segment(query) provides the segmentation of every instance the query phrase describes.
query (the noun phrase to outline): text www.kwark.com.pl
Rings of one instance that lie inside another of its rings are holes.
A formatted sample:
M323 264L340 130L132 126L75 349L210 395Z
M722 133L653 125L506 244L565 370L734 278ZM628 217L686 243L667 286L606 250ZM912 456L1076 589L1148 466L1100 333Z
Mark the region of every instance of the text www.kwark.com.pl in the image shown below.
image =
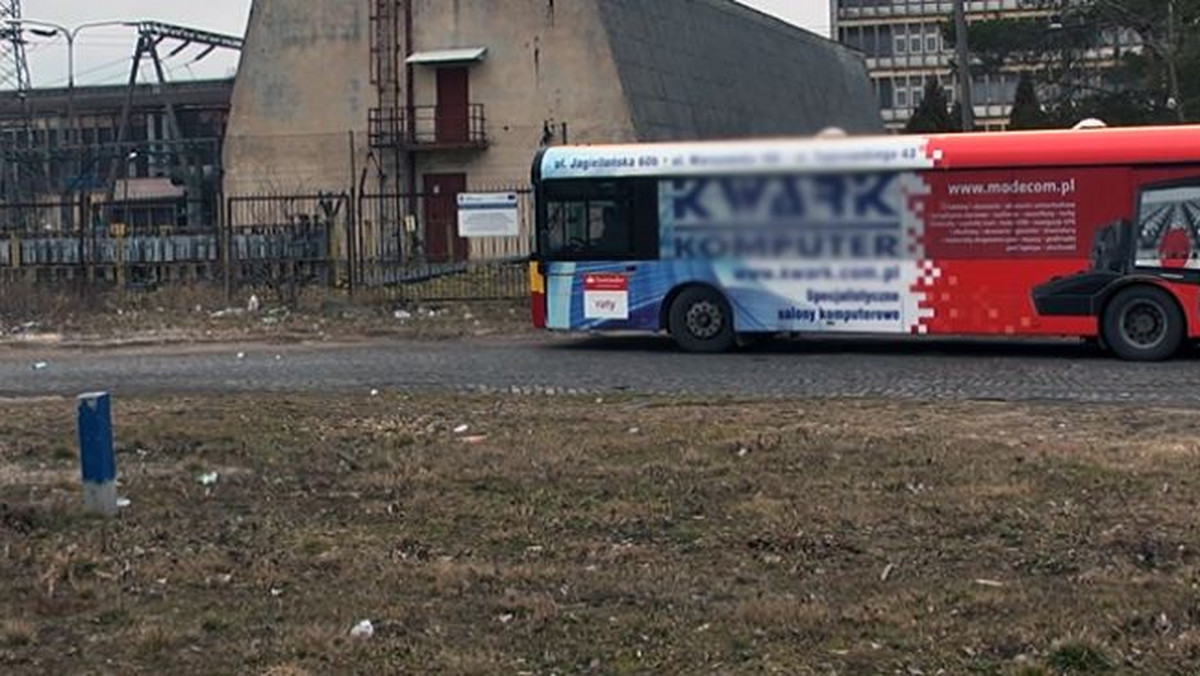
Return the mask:
M736 280L743 282L794 281L826 281L830 280L853 281L892 282L900 278L901 271L898 265L883 265L881 266L862 266L830 267L826 266L794 268L786 267L747 267L738 269L734 273Z

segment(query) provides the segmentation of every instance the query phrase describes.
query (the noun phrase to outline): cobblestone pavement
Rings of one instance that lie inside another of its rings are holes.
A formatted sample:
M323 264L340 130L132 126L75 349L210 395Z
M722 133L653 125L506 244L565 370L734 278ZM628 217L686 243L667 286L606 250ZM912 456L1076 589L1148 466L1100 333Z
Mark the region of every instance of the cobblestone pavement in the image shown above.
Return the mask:
M647 394L727 394L739 396L829 396L1120 402L1185 405L1200 403L1200 361L1193 350L1171 362L1155 364L1124 363L1074 342L889 341L869 339L814 339L781 342L767 347L722 355L679 354L666 340L641 338L563 339L524 337L434 342L396 341L341 345L232 345L95 350L11 349L0 351L0 396L71 395L95 388L127 393L241 391L293 391L448 390L536 394L629 392Z

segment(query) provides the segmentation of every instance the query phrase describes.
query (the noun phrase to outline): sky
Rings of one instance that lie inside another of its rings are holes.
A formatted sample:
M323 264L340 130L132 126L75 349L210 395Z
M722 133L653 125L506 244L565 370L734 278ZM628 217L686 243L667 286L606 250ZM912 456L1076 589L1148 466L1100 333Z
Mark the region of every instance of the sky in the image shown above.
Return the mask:
M252 0L23 0L23 14L26 19L54 22L70 29L87 22L106 21L154 20L222 33L241 35L244 31ZM96 27L82 30L77 39L75 53L77 83L81 85L122 82L128 78L136 35L131 28ZM65 86L68 74L66 45L62 39L30 35L27 53L34 87ZM739 0L744 3L823 35L828 35L830 19L828 0ZM184 79L231 76L236 70L237 54L219 50L199 62L194 61L202 49L194 46L165 61L169 79ZM143 81L152 81L152 66L144 64Z

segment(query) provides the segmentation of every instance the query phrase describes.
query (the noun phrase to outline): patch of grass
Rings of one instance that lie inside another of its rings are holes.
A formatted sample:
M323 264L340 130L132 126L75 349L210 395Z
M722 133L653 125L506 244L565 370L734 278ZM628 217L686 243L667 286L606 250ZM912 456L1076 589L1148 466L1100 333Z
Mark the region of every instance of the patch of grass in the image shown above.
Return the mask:
M116 626L127 622L129 618L128 612L121 608L111 608L103 611L95 618L95 624L102 626Z
M137 628L134 638L134 646L138 655L145 659L149 658L162 659L166 651L178 640L178 636L171 626L157 622L152 624L142 625Z
M1071 675L1101 674L1111 671L1113 667L1107 656L1098 649L1088 644L1079 642L1071 642L1056 648L1049 656L1048 663L1055 672L1064 676Z
M200 629L206 633L219 633L231 628L231 622L224 614L210 613L201 618Z
M0 644L9 647L23 647L32 645L37 637L37 629L32 623L22 620L9 619L0 621Z
M261 676L311 676L313 672L311 672L296 664L289 663L272 666L261 673Z

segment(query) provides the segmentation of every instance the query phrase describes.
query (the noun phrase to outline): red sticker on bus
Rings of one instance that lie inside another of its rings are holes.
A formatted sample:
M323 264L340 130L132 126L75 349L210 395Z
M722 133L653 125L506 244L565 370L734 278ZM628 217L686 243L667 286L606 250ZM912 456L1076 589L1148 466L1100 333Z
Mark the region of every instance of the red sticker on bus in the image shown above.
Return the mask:
M628 277L623 275L615 274L587 274L584 279L584 291L614 291L623 292L628 291Z

